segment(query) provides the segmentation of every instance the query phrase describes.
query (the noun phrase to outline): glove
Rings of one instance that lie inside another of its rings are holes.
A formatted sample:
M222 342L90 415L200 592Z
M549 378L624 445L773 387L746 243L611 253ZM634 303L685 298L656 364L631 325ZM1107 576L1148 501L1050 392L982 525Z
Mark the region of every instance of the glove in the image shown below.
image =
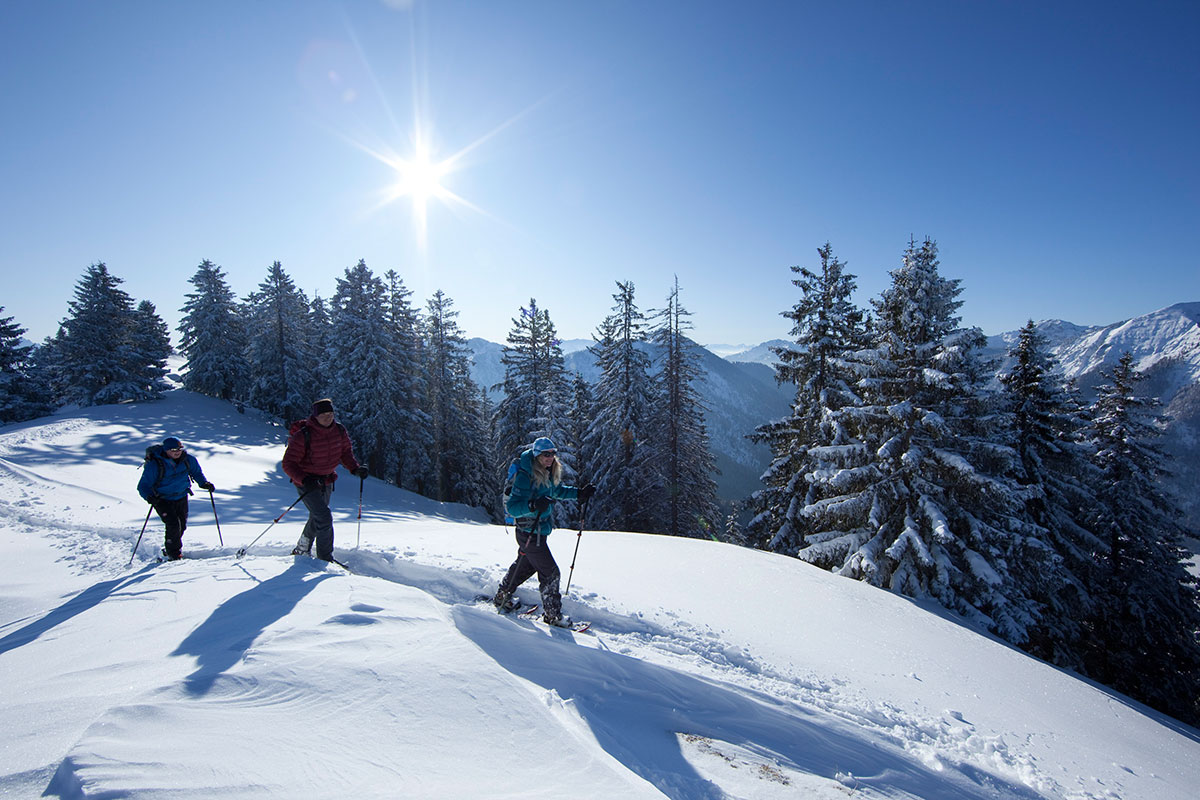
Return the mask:
M302 486L307 490L310 491L323 488L325 485L325 481L323 477L314 475L308 475L304 478Z
M596 488L593 484L589 483L578 490L578 498L580 502L584 503L588 502L595 493Z
M369 474L368 468L365 466L360 466L355 470L354 470L353 474L361 479L365 479Z
M549 508L551 504L550 498L546 496L540 496L530 500L529 506L531 510L541 514L545 513Z
M211 493L215 490L214 484L210 482L203 482L199 484L200 488Z

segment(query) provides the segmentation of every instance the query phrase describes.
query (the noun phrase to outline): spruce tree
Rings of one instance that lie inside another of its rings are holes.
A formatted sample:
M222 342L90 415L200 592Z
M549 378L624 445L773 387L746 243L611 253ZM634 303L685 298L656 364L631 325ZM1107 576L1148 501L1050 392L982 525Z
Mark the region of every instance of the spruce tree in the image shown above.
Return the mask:
M1126 352L1107 376L1109 382L1099 387L1089 434L1095 448L1094 461L1101 474L1097 495L1101 504L1093 528L1105 546L1099 563L1097 610L1088 620L1087 674L1193 725L1200 723L1200 594L1195 577L1188 570L1179 510L1162 490L1166 459L1158 443L1164 422L1158 411L1158 400L1138 394L1135 387L1141 377L1133 368L1133 357Z
M158 314L153 303L141 300L134 313L131 334L131 346L136 355L136 363L139 369L135 373L135 379L142 399L157 399L170 388L164 377L168 374L167 360L174 352L170 339L169 328Z
M920 246L910 243L889 287L874 304L873 346L853 356L862 402L830 413L831 424L843 426L852 444L838 454L840 468L827 473L821 495L801 511L809 530L800 557L850 577L916 597L932 599L1016 643L1023 642L1038 613L1037 603L1017 584L1014 571L1041 568L1040 530L1023 516L1023 497L1010 476L1017 454L998 440L997 402L986 390L990 366L979 357L986 340L978 330L959 328L959 281L941 277L936 245L928 239Z
M653 391L646 319L636 305L634 283L618 282L612 312L600 325L594 337L596 344L590 347L601 375L593 390L595 410L585 436L587 466L593 483L605 501L590 510L590 522L595 527L614 530L648 532L653 529L655 499L659 494L661 481L656 462L649 457L651 450L643 445L652 421Z
M245 357L247 340L238 302L220 267L205 259L189 281L196 289L187 296L178 330L181 335L181 349L187 360L184 387L192 391L225 400L243 399L251 373Z
M26 330L15 323L13 317L0 317L0 425L34 418L50 412L53 406L46 383L41 380L33 358L34 346L21 343ZM5 309L0 305L0 314Z
M535 299L531 299L529 306L521 308L519 316L515 318L501 357L505 370L502 399L496 411L495 421L501 472L507 471L508 464L538 437L545 436L554 440L559 450L560 459L569 475L573 464L570 443L566 441L566 420L569 413L569 386L560 342L548 311L538 307Z
M110 273L102 261L89 267L77 285L74 298L69 304L70 315L61 323L59 334L54 340L53 362L61 371L60 377L64 401L86 406L112 403L145 398L145 393L140 385L145 365L139 362L140 355L133 343L134 309L131 297L119 287L123 280Z
M1096 509L1095 489L1099 484L1099 473L1089 459L1090 449L1082 437L1087 421L1078 400L1067 388L1043 337L1031 320L1021 331L1009 354L1012 366L1000 376L1011 418L1012 443L1019 457L1018 479L1029 519L1045 531L1045 546L1053 555L1043 570L1025 570L1016 576L1045 608L1040 624L1031 633L1026 649L1061 666L1082 670L1081 651L1087 634L1081 622L1095 610L1091 591L1097 580L1097 555L1104 547L1088 527Z
M332 337L332 328L328 303L317 294L310 303L309 328L309 340L314 359L311 381L314 398L328 396L330 392L330 345Z
M822 498L842 494L835 484L841 471L863 455L861 444L842 422L841 409L859 404L850 355L868 346L865 315L850 299L856 287L854 275L845 272L845 264L833 256L829 242L817 250L821 265L818 273L798 265L790 268L800 276L791 282L803 293L798 303L781 314L791 320L795 347L775 347L777 380L797 386L790 416L759 427L751 437L770 446L773 460L761 479L766 486L752 497L756 513L749 526L759 544L767 549L794 555L803 547L810 527L801 512Z
M318 393L315 377L323 354L317 351L311 340L308 302L303 292L298 289L279 261L275 261L268 269L266 277L256 290L248 296L243 306L247 337L246 359L250 376L246 398L254 407L264 410L286 422L308 416L310 404Z
M654 421L649 430L650 453L645 456L656 465L662 477L662 489L656 503L645 505L657 515L658 531L672 535L699 538L715 538L715 532L722 529L722 518L716 501L715 461L709 449L703 402L696 384L701 378L698 348L684 333L690 329L690 313L681 303L677 278L668 296L666 307L659 312L653 339L658 349L659 368L656 381Z
M423 351L420 314L410 303L411 292L393 269L386 274L386 314L392 348L392 361L397 385L394 397L398 418L395 434L396 484L428 496L434 495L436 480L434 469L433 435L430 416L426 407L426 355Z
M459 313L453 309L453 301L438 289L426 305L424 345L427 371L428 410L434 482L428 495L440 501L488 506L496 490L491 468L493 461L480 389L470 377L471 351L456 319Z
M330 302L329 389L340 419L350 434L360 461L367 465L373 475L395 482L397 478L396 438L400 425L400 414L394 399L403 390L394 360L395 344L388 320L387 295L383 282L372 274L363 259L355 267L346 269L344 277L337 279L337 289Z

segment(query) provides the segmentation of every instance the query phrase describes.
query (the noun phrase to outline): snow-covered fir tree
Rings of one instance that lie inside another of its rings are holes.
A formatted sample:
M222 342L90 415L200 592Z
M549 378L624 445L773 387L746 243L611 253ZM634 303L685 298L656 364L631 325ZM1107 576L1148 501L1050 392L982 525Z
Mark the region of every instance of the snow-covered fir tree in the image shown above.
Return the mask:
M135 374L135 379L145 399L157 399L170 387L165 378L168 372L166 359L174 353L170 340L169 328L157 312L153 302L142 300L134 312L131 333L131 346L136 355L136 363L140 368Z
M509 463L538 437L545 436L554 440L559 450L559 458L569 476L573 468L572 443L567 441L567 419L570 407L570 385L558 336L548 311L538 307L535 299L531 299L529 306L521 308L502 352L501 361L505 369L502 398L495 412L495 424L498 443L501 475L507 471Z
M840 471L864 459L863 446L842 423L837 410L860 402L853 385L856 378L847 358L868 345L864 312L852 303L851 296L856 287L855 276L845 271L845 264L835 257L828 242L817 251L821 263L818 272L798 265L790 269L799 276L791 282L802 291L800 300L782 315L791 320L795 346L775 348L777 381L795 384L796 392L790 416L759 427L751 437L770 446L773 460L761 479L765 486L752 497L756 514L749 526L757 542L766 549L794 555L803 547L809 520L801 513L824 496L836 496L841 493L835 484L845 478Z
M392 349L392 363L397 383L397 393L392 399L396 407L398 417L395 441L396 484L431 497L436 481L433 446L434 436L427 407L426 372L426 356L423 350L420 315L410 302L411 292L393 269L385 274L386 295L385 304Z
M1054 555L1043 570L1023 570L1015 576L1045 608L1041 621L1031 632L1026 650L1061 666L1082 670L1081 642L1087 635L1082 623L1094 610L1092 591L1097 575L1097 554L1105 548L1088 527L1096 509L1095 491L1100 475L1090 460L1090 449L1082 437L1087 423L1077 394L1067 389L1046 341L1031 320L1019 331L1018 339L1009 352L1011 367L1000 376L1011 419L1012 443L1019 457L1018 481L1025 490L1025 514L1045 531L1045 544Z
M1196 579L1188 570L1179 510L1163 490L1167 459L1158 445L1164 423L1155 398L1140 396L1135 387L1140 375L1134 370L1132 356L1127 352L1105 377L1110 381L1099 387L1088 433L1095 448L1094 461L1101 474L1097 494L1101 505L1093 528L1105 546L1100 562L1095 613L1088 619L1089 635L1085 666L1087 674L1193 725L1200 722L1200 598Z
M722 528L722 517L717 504L715 475L717 471L709 446L703 402L696 384L701 378L698 348L685 334L690 328L690 313L681 303L679 285L676 279L653 333L653 340L658 349L658 369L655 390L654 418L643 443L649 451L645 457L658 468L662 481L662 491L646 505L656 513L656 529L666 534L698 538L713 538Z
M387 291L383 282L371 273L363 259L356 266L346 269L344 277L337 279L337 289L330 301L330 338L328 348L329 392L338 411L338 418L350 434L359 460L367 465L373 475L394 482L397 476L396 438L400 428L400 415L395 399L403 389L394 358L396 348L388 318Z
M265 279L246 299L242 307L247 335L247 348L245 356L250 376L246 397L250 404L277 417L285 423L308 416L311 403L318 393L316 375L324 354L315 348L311 339L308 301L303 292L298 289L279 261L275 261L268 269Z
M488 506L498 490L492 467L494 461L480 389L470 376L471 351L457 321L452 299L438 289L428 302L424 322L424 350L427 369L426 376L428 428L432 435L433 479L428 495L440 501L465 503L469 505Z
M27 330L16 324L13 317L0 317L0 424L31 419L50 412L53 406L49 398L49 387L46 381L41 380L33 357L34 347L23 343L22 337ZM0 305L0 314L5 309Z
M604 529L649 532L653 530L655 499L660 496L662 480L651 450L642 443L651 424L654 386L650 372L651 362L647 349L647 320L636 304L634 283L618 282L611 314L602 321L594 337L596 343L589 349L595 357L600 376L592 391L594 412L584 440L589 476L605 501L589 511L590 525Z
M102 261L89 267L77 285L74 298L69 304L69 315L62 322L52 345L57 351L52 360L61 373L58 377L63 391L62 400L84 406L113 403L147 398L141 383L145 367L133 342L134 312L133 299L119 287L123 280L110 273Z
M196 289L187 296L178 330L181 335L181 351L187 358L184 386L189 390L225 400L242 399L250 377L250 370L245 358L247 339L239 304L220 267L205 259L189 281Z
M840 466L827 472L820 497L801 511L811 532L798 556L844 575L916 597L932 599L1016 643L1024 641L1028 627L1037 620L1038 604L1022 592L1013 571L1040 568L1047 554L1038 537L1042 531L1023 517L1024 495L1009 477L1017 456L1011 448L998 443L995 401L984 389L990 373L979 355L986 340L978 330L959 328L960 282L940 276L936 245L928 239L920 246L910 243L889 287L874 304L873 346L853 356L860 377L855 387L863 401L828 413L831 424L842 426L858 447L837 454Z
M329 371L328 364L331 335L331 323L328 303L317 294L310 303L309 316L309 338L310 346L317 355L312 375L312 384L315 388L313 399L329 396Z

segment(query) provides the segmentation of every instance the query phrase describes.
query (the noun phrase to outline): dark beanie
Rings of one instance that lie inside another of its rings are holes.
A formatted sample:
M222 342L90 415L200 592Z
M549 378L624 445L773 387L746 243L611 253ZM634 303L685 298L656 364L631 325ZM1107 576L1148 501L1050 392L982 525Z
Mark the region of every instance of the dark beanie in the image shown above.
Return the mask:
M162 445L163 449L165 450L182 449L182 442L177 438L173 437L169 437L163 440Z
M334 407L331 399L321 399L313 403L312 408L312 413L314 416L323 413L334 412Z

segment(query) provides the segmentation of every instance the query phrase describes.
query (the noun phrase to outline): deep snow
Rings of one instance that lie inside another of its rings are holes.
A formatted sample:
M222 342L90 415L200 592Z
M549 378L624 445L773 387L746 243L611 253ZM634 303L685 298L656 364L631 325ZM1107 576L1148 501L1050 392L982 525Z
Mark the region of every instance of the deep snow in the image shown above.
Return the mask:
M1200 734L1123 696L1027 657L931 606L831 575L792 559L711 542L624 533L558 531L550 541L565 572L580 546L566 612L595 622L591 633L576 634L497 614L472 599L492 589L516 551L510 533L462 507L441 505L369 479L359 541L356 480L345 474L335 495L338 554L355 574L287 555L305 518L296 508L239 561L234 552L261 534L295 496L279 469L282 430L215 400L177 391L157 403L87 409L0 430L0 741L0 795L16 797L382 797L963 798L1192 799L1200 785ZM222 547L207 494L194 496L183 562L155 564L162 526L154 517L131 567L126 566L147 509L135 492L142 451L166 435L179 435L215 483Z

